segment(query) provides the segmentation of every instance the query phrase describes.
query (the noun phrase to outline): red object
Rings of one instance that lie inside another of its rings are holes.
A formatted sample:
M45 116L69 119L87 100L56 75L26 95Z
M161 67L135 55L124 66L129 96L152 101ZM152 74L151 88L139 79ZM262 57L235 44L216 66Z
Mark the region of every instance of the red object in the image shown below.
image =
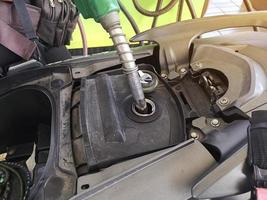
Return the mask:
M267 200L267 188L256 188L256 192L257 200Z

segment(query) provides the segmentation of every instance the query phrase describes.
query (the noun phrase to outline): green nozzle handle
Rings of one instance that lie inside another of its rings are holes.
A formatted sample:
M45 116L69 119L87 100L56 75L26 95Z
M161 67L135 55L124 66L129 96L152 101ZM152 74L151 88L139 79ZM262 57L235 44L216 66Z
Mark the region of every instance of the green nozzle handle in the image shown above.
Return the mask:
M119 12L120 9L118 4L117 0L75 0L75 3L78 9L82 15L85 19L92 18L97 22L99 22L100 18L110 13L111 12L115 11Z

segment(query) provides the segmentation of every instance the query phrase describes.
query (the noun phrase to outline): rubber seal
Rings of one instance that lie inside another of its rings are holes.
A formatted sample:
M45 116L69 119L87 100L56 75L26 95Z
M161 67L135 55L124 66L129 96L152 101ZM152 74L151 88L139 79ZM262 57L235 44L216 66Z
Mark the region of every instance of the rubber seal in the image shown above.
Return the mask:
M162 111L160 107L154 99L148 97L147 99L148 99L154 102L155 106L155 111L152 115L146 116L139 116L134 113L132 109L132 107L134 103L134 101L132 97L130 97L126 99L123 104L123 107L128 118L138 123L148 123L154 121L160 116Z

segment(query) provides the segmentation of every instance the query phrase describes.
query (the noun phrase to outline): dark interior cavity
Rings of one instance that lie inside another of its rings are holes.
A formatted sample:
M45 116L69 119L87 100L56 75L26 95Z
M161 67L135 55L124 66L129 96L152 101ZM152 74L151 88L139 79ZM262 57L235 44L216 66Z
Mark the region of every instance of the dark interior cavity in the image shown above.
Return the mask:
M7 152L9 158L11 159L22 160L28 157L32 152L33 145L35 142L38 150L45 149L45 147L49 149L50 141L51 118L52 110L50 101L47 95L43 91L35 89L29 88L23 88L11 92L0 97L0 109L1 113L0 118L0 153Z

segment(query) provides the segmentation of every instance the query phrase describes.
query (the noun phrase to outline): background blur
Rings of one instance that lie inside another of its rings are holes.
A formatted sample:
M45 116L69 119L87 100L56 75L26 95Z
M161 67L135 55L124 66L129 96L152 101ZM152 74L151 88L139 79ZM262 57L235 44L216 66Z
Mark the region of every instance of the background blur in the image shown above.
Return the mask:
M100 24L96 23L93 19L86 20L82 19L86 31L87 37L88 47L111 46L112 44L111 40L109 39L109 35L104 31ZM142 32L151 28L153 17L147 17L140 14L135 8L131 0L120 0L125 6L129 12L134 18L141 32ZM158 19L157 26L173 23L176 21L177 10L178 8L178 3L177 5L170 10L170 11L165 14L161 15ZM135 34L130 24L122 12L120 14L123 29L128 39L135 35ZM82 48L82 43L81 38L79 30L77 26L75 31L73 35L73 39L70 46L67 48ZM140 0L141 5L148 10L155 11L157 0ZM192 0L193 4L197 14L197 17L201 15L202 8L205 0ZM191 19L191 16L188 8L186 4L184 4L183 9L182 20ZM163 0L163 7L171 1L168 0Z

